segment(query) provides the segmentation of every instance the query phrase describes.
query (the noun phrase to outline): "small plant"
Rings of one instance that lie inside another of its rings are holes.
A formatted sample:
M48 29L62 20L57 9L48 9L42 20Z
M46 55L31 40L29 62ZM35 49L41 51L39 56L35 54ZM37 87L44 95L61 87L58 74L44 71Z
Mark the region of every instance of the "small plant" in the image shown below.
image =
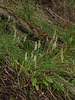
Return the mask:
M57 81L54 85L54 89L62 91L60 90L63 90L63 85L65 85L58 82Z
M0 22L2 18L0 16Z
M42 84L46 85L47 86L50 84L48 83L53 83L53 81L50 76L43 76L43 79L38 81L37 82L37 78L32 77L31 81L33 86L35 86L36 90L39 90L39 85Z
M36 90L39 90L39 85L37 83L37 78L32 77L31 81L33 86L35 86Z
M15 60L14 67L17 71L18 66L17 68L17 65L21 66L20 67L19 71L18 74L19 77L22 72L26 73L24 74L29 73L29 75L31 78L32 85L37 89L35 90L39 90L40 83L41 84L43 84L47 86L50 84L48 83L53 83L53 81L51 77L45 74L44 76L43 72L45 72L43 70L50 68L51 65L49 64L45 64L41 65L40 62L40 61L43 62L42 59L45 55L46 57L46 55L43 51L42 53L41 46L40 39L39 41L34 43L34 47L30 54L32 55L27 54L29 53L27 52L25 52L24 60L23 60L21 65L18 61L19 60ZM22 42L26 42L26 37L24 37L24 41ZM42 73L42 77L41 75ZM38 78L39 77L41 78Z
M32 3L32 1L30 0L26 0L25 4L24 2L23 4L23 0L21 0L21 2L25 12L25 17L27 17L30 22L31 20L31 18L34 12L33 8L32 11L30 6Z

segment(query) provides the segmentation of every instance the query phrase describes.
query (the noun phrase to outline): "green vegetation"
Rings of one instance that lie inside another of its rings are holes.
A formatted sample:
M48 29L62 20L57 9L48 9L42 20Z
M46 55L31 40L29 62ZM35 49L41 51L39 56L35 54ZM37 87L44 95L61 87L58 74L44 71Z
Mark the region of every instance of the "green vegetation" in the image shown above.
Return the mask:
M13 89L9 89L10 92L11 91L17 91L17 94L15 93L18 98L17 100L41 100L41 98L51 100L74 100L75 96L75 25L74 25L71 23L65 23L61 22L60 24L62 24L59 26L55 25L55 23L48 20L42 19L41 16L37 15L36 17L36 11L33 12L33 14L31 10L30 12L30 0L28 0L27 4L28 4L26 8L22 7L20 8L25 10L22 11L23 15L24 15L27 10L26 16L25 20L26 18L31 23L37 26L42 28L40 29L52 35L52 40L49 40L47 36L46 39L43 44L41 39L34 41L33 40L28 38L26 33L20 35L13 31L10 33L5 29L3 29L3 28L5 21L1 23L0 24L0 70L1 68L0 75L4 72L4 75L7 77L1 77L0 81L4 82L1 85L6 84L6 86L9 86ZM61 43L58 47L56 43L56 41L57 43L59 36L64 43L64 45L62 44ZM9 96L10 100L16 100L14 94L12 93L11 92ZM5 92L5 96L9 94L10 93ZM17 9L18 16L20 11L18 10ZM19 0L16 1L20 4ZM12 83L7 82L10 81L12 82ZM21 16L22 17L24 18L24 16ZM8 91L8 89L6 89L7 91ZM1 18L0 20L1 22ZM6 72L6 76L5 74Z

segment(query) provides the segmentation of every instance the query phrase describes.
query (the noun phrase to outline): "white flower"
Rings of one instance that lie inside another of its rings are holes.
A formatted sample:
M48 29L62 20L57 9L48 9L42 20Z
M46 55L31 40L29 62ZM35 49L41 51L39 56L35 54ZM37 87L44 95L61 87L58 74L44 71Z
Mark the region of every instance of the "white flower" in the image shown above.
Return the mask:
M8 17L8 21L10 21L10 14Z
M61 61L62 63L64 59L63 52L63 47L61 50Z
M27 51L25 54L25 60L27 60Z
M37 66L36 63L37 65L36 56L37 55L34 55L34 68L38 67Z
M25 43L26 39L27 36L24 37L24 41Z
M58 36L56 36L56 41L57 43Z
M39 54L41 58L43 56L40 52Z
M35 42L35 46L34 50L37 50L37 41Z
M36 55L34 55L34 62L36 62Z
M54 50L55 49L57 45L56 44L57 40L57 36L56 35L56 39L53 45L52 50Z
M48 41L48 36L46 39L47 43Z
M40 41L39 39L38 48L39 49L41 45Z
M31 58L33 58L33 52L31 52Z
M16 29L13 31L15 31L14 34L14 38L16 38Z
M52 49L53 51L56 47L56 41L55 41L52 47Z

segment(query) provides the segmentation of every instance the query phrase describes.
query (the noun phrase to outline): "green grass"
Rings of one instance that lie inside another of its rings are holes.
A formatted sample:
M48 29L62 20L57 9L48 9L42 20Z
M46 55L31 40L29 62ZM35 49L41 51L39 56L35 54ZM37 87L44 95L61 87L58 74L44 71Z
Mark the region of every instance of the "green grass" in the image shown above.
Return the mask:
M30 77L31 79L33 78L32 82L33 86L35 86L38 91L40 85L42 84L42 88L44 85L49 86L51 83L51 88L53 88L57 91L59 92L62 91L71 99L68 95L67 91L65 89L65 85L69 90L70 88L70 92L74 94L71 88L73 87L74 83L73 81L75 77L74 72L75 58L74 60L75 54L74 56L75 49L73 44L72 46L73 40L69 47L65 46L63 50L63 53L64 59L62 63L61 58L61 50L58 49L60 48L55 49L53 53L52 50L52 45L50 43L46 43L45 46L46 47L48 46L47 50L46 48L42 48L42 46L38 49L34 50L35 46L35 41L33 44L34 46L32 46L30 40L26 39L26 41L22 43L20 42L19 44L18 36L14 37L14 33L9 34L1 29L0 34L1 35L0 40L0 58L2 55L2 57L7 59L12 63L14 68L16 68L17 71L18 69L18 63L20 64L19 71L19 76L21 73L25 73L25 77ZM27 60L25 60L25 54L27 51ZM47 80L44 78L45 76L49 77L49 80ZM23 35L21 38L20 36L20 41L23 40ZM63 34L62 36L64 41L66 41L66 38L65 40ZM31 52L33 53L33 57L31 59ZM20 70L21 65L24 68ZM35 55L36 57L35 62L34 59ZM72 34L72 32L67 33L70 34ZM58 31L60 32L59 29ZM68 36L67 38L69 38ZM56 54L57 52L57 56ZM22 82L21 84L23 84ZM61 34L60 35L61 37Z
M33 20L32 18L32 23L34 23L37 27L41 27L42 30L50 34L58 36L62 38L62 42L63 41L68 45L63 46L56 48L53 50L52 51L53 43L52 45L51 41L45 41L44 47L43 44L38 48L39 40L38 42L30 40L27 37L25 41L24 42L24 38L26 34L22 34L21 36L18 36L17 33L15 38L14 36L14 32L13 32L9 34L8 33L7 31L2 29L2 24L0 24L0 61L1 63L1 59L7 59L11 64L12 62L12 67L17 70L17 78L20 78L20 82L19 85L22 89L26 83L27 85L27 82L23 79L27 78L29 79L30 77L30 83L28 82L30 85L30 93L31 91L30 97L33 92L33 90L38 91L40 90L47 93L47 97L51 99L53 96L59 98L59 99L61 98L64 100L72 100L72 97L74 100L75 90L74 92L75 82L75 67L74 69L75 63L75 25L69 24L65 24L64 26L62 22L60 27L53 24L46 20L44 20L36 18L33 22ZM49 95L50 88L51 88L52 94ZM62 27L66 26L65 27L65 28ZM56 35L55 33L56 30Z

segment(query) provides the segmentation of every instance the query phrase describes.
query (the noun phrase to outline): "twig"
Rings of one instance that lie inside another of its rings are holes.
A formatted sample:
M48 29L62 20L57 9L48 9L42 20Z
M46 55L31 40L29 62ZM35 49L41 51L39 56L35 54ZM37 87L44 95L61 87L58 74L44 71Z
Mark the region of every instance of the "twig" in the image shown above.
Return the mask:
M50 9L46 8L45 7L45 11L49 14L50 14L56 19L63 20L65 22L69 22L69 20L65 20L65 19L58 15Z
M54 100L58 100L57 99L53 94L51 91L51 89L47 87L48 90L52 96L53 96Z

